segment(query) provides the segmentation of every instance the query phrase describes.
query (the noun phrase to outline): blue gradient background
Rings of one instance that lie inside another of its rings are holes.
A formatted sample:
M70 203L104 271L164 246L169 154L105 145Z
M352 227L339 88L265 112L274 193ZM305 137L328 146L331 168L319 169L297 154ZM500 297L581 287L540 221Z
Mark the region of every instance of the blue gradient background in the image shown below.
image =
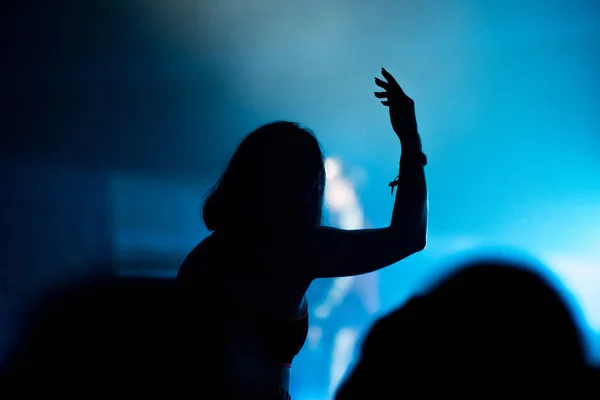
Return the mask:
M393 201L386 184L396 176L400 148L389 124L387 112L373 96L375 76L384 65L416 102L418 122L429 161L430 225L427 250L379 273L370 289L378 307L365 318L346 318L360 336L378 315L397 306L464 257L489 253L539 259L557 278L561 288L581 312L579 320L588 340L590 359L599 360L600 308L600 119L599 115L600 3L596 1L469 0L381 1L372 0L292 1L245 0L203 1L134 0L104 9L79 6L62 20L68 22L62 31L43 31L49 17L31 12L27 19L40 24L41 37L52 37L62 62L49 61L52 54L44 54L32 68L34 79L10 80L26 99L35 99L37 118L21 119L10 126L51 132L35 147L14 133L11 148L27 149L27 157L4 168L15 188L25 181L42 183L37 192L14 189L15 199L41 197L39 202L14 201L5 214L37 221L29 229L47 239L58 221L42 223L30 210L44 210L53 215L74 215L74 204L82 205L77 224L82 250L59 259L77 265L97 256L93 247L102 241L121 274L173 276L184 255L207 234L198 216L198 205L243 136L258 125L277 119L295 120L314 130L329 156L339 158L369 226L385 226L389 221ZM295 399L327 399L329 369L313 378L314 366L334 349L323 341L306 347L295 363L293 393ZM31 290L35 277L74 273L39 267L35 272L5 274L4 288L17 287L9 300ZM332 337L344 327L344 317L328 324L310 318ZM310 294L320 299L334 282L317 283ZM150 267L143 259L166 260ZM25 62L17 57L12 65L21 69ZM101 214L108 218L100 233ZM41 266L39 256L27 262Z

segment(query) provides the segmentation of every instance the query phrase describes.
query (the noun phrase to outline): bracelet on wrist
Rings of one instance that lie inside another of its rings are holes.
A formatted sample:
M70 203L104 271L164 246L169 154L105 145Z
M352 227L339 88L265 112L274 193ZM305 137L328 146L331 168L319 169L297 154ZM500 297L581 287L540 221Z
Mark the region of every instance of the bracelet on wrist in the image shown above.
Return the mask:
M400 165L413 164L417 163L422 166L426 166L428 162L426 155L422 152L418 152L408 153L403 153L400 161ZM393 195L394 189L399 183L399 174L393 181L388 184L389 187L391 187L391 195Z
M402 153L401 157L400 162L401 165L405 163L419 163L423 166L426 166L428 162L426 155L421 151L417 151L419 152L412 152Z

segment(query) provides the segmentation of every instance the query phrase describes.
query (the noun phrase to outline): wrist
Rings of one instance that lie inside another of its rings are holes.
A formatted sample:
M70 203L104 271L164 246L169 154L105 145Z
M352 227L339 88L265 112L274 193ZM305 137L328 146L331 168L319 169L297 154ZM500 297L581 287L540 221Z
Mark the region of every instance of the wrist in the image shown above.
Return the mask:
M428 162L426 155L421 151L412 151L408 152L403 152L400 159L400 165L411 164L418 164L422 166L426 166Z
M401 153L402 155L407 154L415 154L422 153L423 151L422 146L420 142L416 143L412 143L408 144L404 143L401 144Z

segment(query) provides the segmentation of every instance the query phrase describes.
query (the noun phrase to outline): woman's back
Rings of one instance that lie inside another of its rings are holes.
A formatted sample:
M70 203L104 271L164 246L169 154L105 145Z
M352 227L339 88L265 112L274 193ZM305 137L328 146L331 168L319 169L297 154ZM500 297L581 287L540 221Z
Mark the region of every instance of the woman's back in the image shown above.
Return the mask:
M195 286L199 284L212 286L212 294L222 296L218 307L223 307L223 311L230 313L242 313L246 315L258 314L271 314L286 318L297 318L306 313L305 295L311 280L307 278L301 279L298 272L302 267L300 257L277 259L277 252L272 249L275 245L269 235L256 232L251 235L239 233L214 233L198 244L187 257L180 269L178 279L183 280Z
M208 311L199 315L211 315L213 323L222 325L216 329L221 335L228 379L248 391L270 389L278 390L282 384L287 388L289 381L289 368L293 359L305 342L308 331L307 304L305 297L310 282L296 279L293 272L297 266L289 265L297 261L281 260L275 264L267 235L251 235L214 233L203 241L191 252L182 265L177 279L193 292L194 308ZM215 326L205 326L200 329L215 329ZM286 275L285 270L291 271Z

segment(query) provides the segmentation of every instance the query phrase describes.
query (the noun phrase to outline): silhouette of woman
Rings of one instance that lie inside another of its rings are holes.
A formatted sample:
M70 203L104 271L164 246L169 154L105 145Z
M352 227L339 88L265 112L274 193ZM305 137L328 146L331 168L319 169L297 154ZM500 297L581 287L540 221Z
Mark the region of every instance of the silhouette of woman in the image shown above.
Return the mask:
M274 396L289 391L292 361L305 342L308 329L306 292L313 279L360 275L384 268L424 249L426 240L428 204L424 168L426 161L417 127L414 104L388 72L382 68L383 81L375 77L376 84L384 90L374 94L389 108L392 126L401 143L400 173L390 186L397 189L390 226L379 229L345 230L321 226L325 178L324 158L319 143L311 132L292 122L274 122L258 128L245 138L233 156L225 172L207 197L203 207L203 220L212 234L197 245L183 262L177 277L179 283L197 295L191 310L203 309L202 316L196 319L206 322L206 311L217 308L222 315L220 328L203 326L202 330L215 329L222 334L224 369L229 387L244 398Z

